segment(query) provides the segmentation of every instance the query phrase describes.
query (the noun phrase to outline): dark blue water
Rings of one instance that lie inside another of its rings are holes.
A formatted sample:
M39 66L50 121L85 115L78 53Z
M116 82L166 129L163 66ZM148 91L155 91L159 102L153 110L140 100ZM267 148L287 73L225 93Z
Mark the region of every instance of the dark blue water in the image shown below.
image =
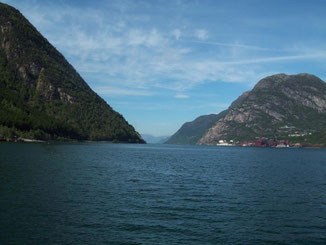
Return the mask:
M200 147L140 145L90 144L30 144L0 143L0 244L326 244L326 150L310 149L275 149L224 147Z

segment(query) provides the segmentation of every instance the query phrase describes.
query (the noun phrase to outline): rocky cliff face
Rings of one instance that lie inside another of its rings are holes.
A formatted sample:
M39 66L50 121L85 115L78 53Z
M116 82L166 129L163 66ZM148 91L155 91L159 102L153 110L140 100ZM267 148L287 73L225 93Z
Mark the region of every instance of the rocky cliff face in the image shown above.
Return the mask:
M325 123L326 117L326 84L316 76L308 74L289 75L283 74L277 74L263 79L249 92L243 95L239 101L230 107L226 115L215 123L201 138L197 143L200 144L215 144L220 140L250 140L258 137L281 138L290 138L294 135L306 136L314 139L318 143L318 135L325 135L326 131Z
M92 90L71 65L67 61L24 17L19 11L5 4L0 3L0 134L0 138L21 137L48 139L70 139L103 140L130 142L143 142L139 134L125 120L120 114L116 112L101 98Z

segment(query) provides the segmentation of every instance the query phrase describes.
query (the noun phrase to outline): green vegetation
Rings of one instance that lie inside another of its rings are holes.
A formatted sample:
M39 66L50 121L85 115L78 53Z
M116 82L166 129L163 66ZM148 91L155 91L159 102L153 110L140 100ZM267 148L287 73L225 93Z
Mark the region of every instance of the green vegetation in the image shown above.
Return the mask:
M0 3L0 133L0 139L26 138L48 140L76 139L77 140L103 140L119 142L135 142L140 143L144 142L140 136L134 129L120 114L116 112L101 98L91 89L75 70L55 48L15 9L7 5Z
M183 124L181 128L172 136L169 139L166 143L169 144L179 144L192 145L197 143L198 141L206 131L214 125L220 118L224 117L227 111L225 110L218 114L213 114L209 115L201 116L195 119L194 121Z
M291 143L300 143L304 145L317 145L326 146L326 96L326 83L314 76L309 74L302 74L290 76L282 74L269 77L261 80L244 101L238 105L240 110L248 112L253 120L243 123L239 123L234 121L228 122L229 129L226 133L226 139L232 139L238 141L251 141L260 138L265 138L273 140L287 140ZM276 82L279 76L283 78L282 82ZM276 113L280 118L274 116Z
M308 74L288 75L284 74L277 74L263 79L249 92L242 94L219 118L214 118L209 122L209 116L203 116L190 123L184 124L171 138L167 143L196 144L215 144L222 140L237 142L254 142L258 139L263 138L275 141L281 140L288 141L293 144L298 143L308 146L326 146L326 86L325 82L315 76Z

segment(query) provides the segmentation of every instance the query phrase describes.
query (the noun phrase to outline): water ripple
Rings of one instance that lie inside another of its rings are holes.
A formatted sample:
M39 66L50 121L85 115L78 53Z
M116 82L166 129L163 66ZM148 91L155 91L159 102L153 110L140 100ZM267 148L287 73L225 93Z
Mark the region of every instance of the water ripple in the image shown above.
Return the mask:
M280 152L273 149L199 147L176 146L93 144L57 144L49 145L0 143L0 230L0 244L251 244L326 244L326 238L326 154L325 150L302 149Z

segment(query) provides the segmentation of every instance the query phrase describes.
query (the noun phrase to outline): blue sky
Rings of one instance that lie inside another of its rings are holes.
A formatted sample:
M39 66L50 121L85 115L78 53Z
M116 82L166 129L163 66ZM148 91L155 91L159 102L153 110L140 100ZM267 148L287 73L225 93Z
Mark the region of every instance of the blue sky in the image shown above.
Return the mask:
M7 0L3 1L19 9L40 32L60 51L82 76L90 86L141 133L148 133L154 135L172 135L185 121L190 121L201 115L220 112L228 107L241 93L250 89L263 77L277 73L295 74L305 72L314 74L325 80L326 56L326 1L275 0L271 1L251 0L223 1L213 0L135 1L119 0L95 1L77 0L65 1Z

